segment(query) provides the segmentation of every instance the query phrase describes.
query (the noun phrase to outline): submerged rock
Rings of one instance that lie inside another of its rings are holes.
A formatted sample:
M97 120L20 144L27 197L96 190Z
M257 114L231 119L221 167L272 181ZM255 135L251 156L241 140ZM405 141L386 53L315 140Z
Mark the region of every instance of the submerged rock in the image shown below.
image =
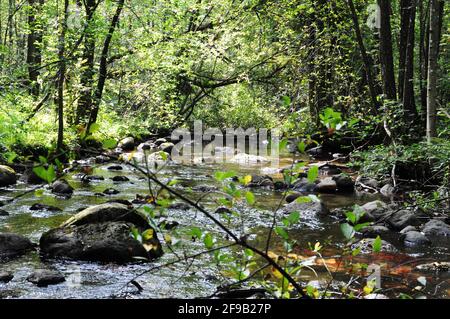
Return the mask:
M135 211L129 210L127 206L120 204L110 203L89 208L81 212L64 223L58 228L49 231L41 237L40 244L42 254L48 257L63 257L75 260L124 263L133 261L137 258L152 259L162 256L162 248L155 232L149 224L145 216ZM133 227L141 232L147 231L142 243L131 236Z
M0 233L0 259L8 259L18 257L32 250L34 246L29 239L19 235L7 233Z
M331 213L324 203L320 202L313 201L304 203L300 203L295 201L283 207L282 212L285 214L290 214L294 212L300 212L301 218L316 217L322 217L327 216Z
M241 153L233 157L230 161L231 163L240 164L253 164L264 163L268 163L270 162L267 158L260 156L252 155Z
M367 226L361 230L362 233L365 238L377 238L378 236L382 237L385 235L390 233L390 231L387 227L383 226Z
M29 277L28 275L27 281L31 282L39 287L46 287L50 285L55 285L66 281L64 277L60 272L51 270L35 270Z
M104 196L105 195L110 195L108 196L115 195L116 195L120 193L121 192L115 189L107 189L103 191Z
M16 173L12 168L8 166L0 165L0 187L4 187L8 186L13 185L17 182L17 178Z

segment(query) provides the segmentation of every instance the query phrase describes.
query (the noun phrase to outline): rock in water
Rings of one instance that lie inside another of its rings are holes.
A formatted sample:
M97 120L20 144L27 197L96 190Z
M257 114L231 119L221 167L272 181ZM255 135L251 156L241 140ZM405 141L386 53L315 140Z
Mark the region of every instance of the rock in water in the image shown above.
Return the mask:
M353 192L355 188L355 183L353 179L349 176L345 174L341 174L333 177L334 182L335 181L339 192Z
M9 215L9 213L1 209L0 210L0 217L10 216Z
M4 233L0 233L0 259L7 259L16 257L20 256L33 249L33 245L30 240L22 236L14 234Z
M335 193L337 190L337 183L330 177L323 179L317 186L317 191L320 193Z
M432 220L423 226L422 231L426 236L437 236L450 237L450 226L444 222L440 220Z
M17 182L17 178L16 174L14 170L8 166L0 165L0 187L4 187L8 186L13 185Z
M162 256L162 248L155 232L147 221L146 217L135 211L129 210L127 206L114 202L88 208L71 218L59 227L44 234L40 241L41 252L47 257L63 257L75 260L124 263L134 261L138 258L143 259L153 259ZM132 228L147 233L142 243L131 236Z
M73 194L74 190L68 183L68 182L64 180L60 180L55 182L52 184L52 193L59 195L70 196Z
M418 219L414 214L414 213L407 210L401 210L393 215L388 221L389 226L394 230L399 231L400 231L408 226L419 226L422 224L421 223Z
M4 283L6 284L12 280L13 280L14 276L14 275L9 272L5 271L0 271L0 282Z
M409 247L413 247L429 245L431 244L431 242L426 236L419 232L415 231L407 232L404 236L404 244Z
M135 146L135 142L134 138L130 137L128 137L119 142L118 147L122 149L122 150L126 152L130 152L134 150Z
M64 276L59 272L50 270L35 270L26 280L40 287L46 287L50 285L55 285L64 282L65 280Z

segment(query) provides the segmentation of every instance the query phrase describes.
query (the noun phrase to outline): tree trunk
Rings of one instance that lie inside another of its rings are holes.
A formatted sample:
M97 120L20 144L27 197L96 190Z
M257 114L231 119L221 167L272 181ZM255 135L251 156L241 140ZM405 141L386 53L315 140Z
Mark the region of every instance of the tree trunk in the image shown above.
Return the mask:
M30 6L28 16L28 25L29 31L27 39L27 57L26 61L28 66L28 71L29 75L28 82L30 94L38 97L40 89L38 82L37 83L40 72L39 73L39 69L42 59L42 50L41 50L43 35L42 33L43 27L39 20L40 15L42 14L41 10L45 0L28 0L29 6Z
M400 20L401 18L400 27L399 52L399 64L398 87L399 98L403 100L404 90L405 75L406 63L406 57L408 40L409 26L410 21L412 0L400 0Z
M65 53L66 38L67 26L68 14L69 0L64 0L64 11L63 16L60 20L60 24L59 47L58 51L59 69L59 73L57 85L58 89L58 96L57 100L58 112L58 129L57 148L58 152L63 150L64 124L64 86L66 70Z
M103 46L100 62L99 77L96 90L94 96L93 107L86 130L87 134L89 133L91 125L97 121L98 113L102 98L107 76L108 56L109 50L113 35L118 24L120 16L124 6L124 0L119 0L115 14L111 22L111 24Z
M418 116L415 103L414 88L414 57L415 35L415 29L416 7L416 0L412 1L412 5L410 13L410 18L406 51L405 72L404 76L403 97L403 104L406 116L410 115L408 116L410 117L406 119L416 121Z
M86 23L87 25L84 38L84 48L81 69L82 72L80 80L81 87L80 98L79 97L75 120L75 124L79 124L82 123L86 125L87 123L89 112L92 108L92 102L94 79L95 44L95 34L91 28L93 16L96 6L96 0L84 0L86 16Z
M369 58L366 51L358 19L357 13L352 0L347 0L348 5L350 9L356 35L365 70L367 81L369 88L370 95L374 109L371 110L373 114L379 113L378 112L379 103L377 99L376 89L374 79L372 75L372 66Z
M392 35L391 28L391 24L390 20L391 10L390 0L377 0L380 7L381 19L380 24L380 59L382 67L383 89L384 94L388 100L396 100L397 96L395 79L393 57Z
M428 79L427 100L427 126L426 133L428 142L431 142L433 138L437 136L437 86L438 64L440 37L439 16L440 18L440 1L436 0L431 0L430 7L430 28L429 33L430 37L429 44Z

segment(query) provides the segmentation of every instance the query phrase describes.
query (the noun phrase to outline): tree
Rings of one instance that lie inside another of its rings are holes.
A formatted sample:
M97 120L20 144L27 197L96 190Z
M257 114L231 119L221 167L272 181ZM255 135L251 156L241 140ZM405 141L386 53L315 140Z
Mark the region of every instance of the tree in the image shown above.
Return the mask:
M392 36L390 16L391 16L391 9L390 0L378 0L378 4L380 7L380 58L382 69L383 87L383 91L386 97L391 100L396 100L397 94L395 79L393 57Z
M42 7L44 4L44 0L28 0L29 7L28 14L28 25L29 31L27 39L27 51L26 62L28 66L28 73L29 75L28 82L30 93L35 96L39 95L40 88L38 83L39 69L42 59L42 50L43 28L41 19L42 11Z
M437 92L438 64L440 37L440 12L444 5L444 3L437 0L431 0L430 7L430 14L429 47L428 72L427 101L427 130L426 128L428 142L431 142L433 138L437 136L436 121L437 123Z
M57 84L58 92L57 102L58 112L58 129L57 148L58 153L63 150L64 126L64 85L66 73L65 51L66 41L66 36L68 25L67 26L68 16L69 0L64 0L64 11L60 19L59 23L60 27L59 42L58 56L59 62L59 71Z

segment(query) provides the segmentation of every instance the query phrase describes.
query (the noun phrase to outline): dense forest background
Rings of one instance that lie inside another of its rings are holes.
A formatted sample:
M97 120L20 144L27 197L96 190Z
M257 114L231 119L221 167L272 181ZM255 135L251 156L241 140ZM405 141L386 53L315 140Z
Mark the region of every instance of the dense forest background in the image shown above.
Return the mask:
M287 137L310 136L318 132L334 133L337 119L340 137L348 147L382 144L407 145L422 141L426 136L448 150L449 124L449 15L444 1L417 0L385 1L271 1L263 0L235 1L107 1L86 0L82 1L2 0L0 4L0 122L0 140L3 160L10 162L22 155L43 155L50 149L75 149L87 142L127 136L163 135L180 126L189 126L194 119L200 119L209 127L280 128Z

